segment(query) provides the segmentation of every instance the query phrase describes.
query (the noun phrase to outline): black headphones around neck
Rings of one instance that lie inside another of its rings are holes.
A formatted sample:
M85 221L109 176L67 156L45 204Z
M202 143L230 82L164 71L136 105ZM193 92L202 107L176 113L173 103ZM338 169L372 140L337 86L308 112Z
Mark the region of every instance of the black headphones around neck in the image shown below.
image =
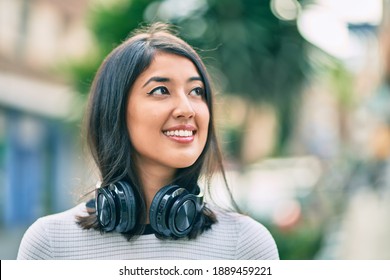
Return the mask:
M180 238L188 235L192 229L203 206L203 196L201 193L197 195L191 194L187 190L176 185L169 185L160 189L154 197L150 207L149 216L151 227L158 233L167 237L176 237ZM114 230L121 233L128 232L134 228L136 223L136 210L138 205L131 186L125 181L118 181L107 186L97 188L96 193L95 205L97 212L97 218L103 230L108 232Z

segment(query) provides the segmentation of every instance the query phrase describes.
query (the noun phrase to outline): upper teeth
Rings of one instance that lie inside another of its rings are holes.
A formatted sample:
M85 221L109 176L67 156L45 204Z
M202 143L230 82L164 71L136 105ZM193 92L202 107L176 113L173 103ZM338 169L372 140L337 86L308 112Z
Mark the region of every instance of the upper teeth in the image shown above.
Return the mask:
M193 135L193 131L187 130L177 130L173 131L165 131L164 134L168 136L175 136L186 137L191 136Z

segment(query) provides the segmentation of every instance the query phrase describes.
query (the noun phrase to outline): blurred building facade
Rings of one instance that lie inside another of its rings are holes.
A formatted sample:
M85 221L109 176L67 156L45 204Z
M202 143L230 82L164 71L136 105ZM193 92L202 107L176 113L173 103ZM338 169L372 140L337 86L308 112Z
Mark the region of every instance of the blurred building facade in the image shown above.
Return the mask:
M0 0L0 175L0 227L7 228L27 225L41 215L65 209L72 203L72 187L80 183L81 177L85 173L79 140L78 122L82 113L78 96L58 73L57 65L75 57L81 56L87 52L91 40L85 24L85 15L88 5L88 0Z

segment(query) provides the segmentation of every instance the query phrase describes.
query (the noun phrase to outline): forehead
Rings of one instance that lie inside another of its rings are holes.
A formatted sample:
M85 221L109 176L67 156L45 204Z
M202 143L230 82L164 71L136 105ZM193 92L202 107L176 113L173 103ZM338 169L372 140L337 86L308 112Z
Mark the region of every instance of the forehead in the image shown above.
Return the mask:
M149 66L145 70L138 78L137 80L141 80L150 78L152 76L158 76L170 78L175 79L173 78L181 79L179 78L187 79L190 77L201 77L201 75L197 69L194 63L188 58L180 55L163 52L157 52L154 56Z

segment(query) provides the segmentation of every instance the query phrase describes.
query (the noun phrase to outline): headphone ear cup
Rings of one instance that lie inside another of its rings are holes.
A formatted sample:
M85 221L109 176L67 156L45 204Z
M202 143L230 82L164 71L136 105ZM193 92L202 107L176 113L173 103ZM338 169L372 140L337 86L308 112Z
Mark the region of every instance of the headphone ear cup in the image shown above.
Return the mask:
M199 199L194 195L189 193L187 190L176 185L164 186L155 196L150 207L150 221L152 228L156 230L158 233L168 237L174 236L180 238L186 236L191 231L196 220L197 216L200 211Z
M159 190L156 194L153 199L150 207L149 214L150 223L153 229L158 232L158 233L168 237L171 236L171 232L168 227L168 221L167 221L169 214L169 210L170 206L173 202L174 198L182 193L187 190L180 188L176 185L168 185Z
M115 228L117 221L117 217L114 197L111 195L110 191L106 188L99 188L96 192L95 206L96 208L98 221L104 231L111 231Z
M168 225L173 235L177 237L183 237L189 234L192 229L195 222L198 214L200 210L200 208L197 203L197 200L193 194L187 194L177 199L172 206L170 210L168 221Z
M97 218L103 230L108 232L114 230L114 229L119 232L127 232L134 228L136 220L136 200L131 186L126 181L120 181L109 185L109 186L97 189L96 200Z
M136 223L136 201L132 187L128 183L124 181L120 181L115 183L118 199L118 203L117 208L119 208L118 223L116 227L116 231L121 233L131 231L129 230L133 229Z

